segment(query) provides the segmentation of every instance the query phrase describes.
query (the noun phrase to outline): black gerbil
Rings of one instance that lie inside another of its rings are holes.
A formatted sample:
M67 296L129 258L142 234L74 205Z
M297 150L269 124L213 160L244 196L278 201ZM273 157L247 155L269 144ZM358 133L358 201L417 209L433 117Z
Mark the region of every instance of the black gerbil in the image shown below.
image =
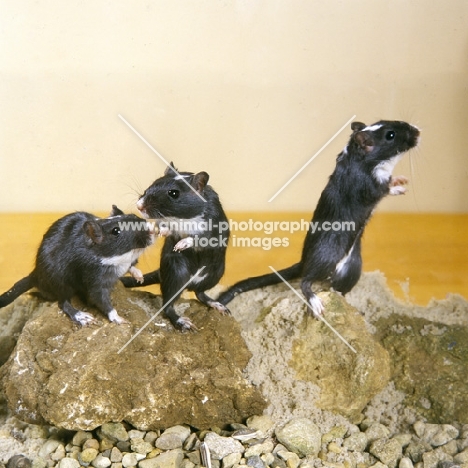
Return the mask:
M229 224L217 194L208 183L209 175L205 172L194 173L177 171L171 163L163 175L151 184L137 202L137 207L144 217L154 219L160 230L160 235L165 236L165 242L161 253L160 268L143 276L143 282L139 283L134 279L128 277L120 279L126 287L143 286L160 283L164 306L164 313L175 327L182 330L196 330L195 325L186 317L182 317L177 314L173 305L181 295L184 288L194 292L199 301L224 313L229 313L228 307L210 298L205 292L216 285L224 273L226 251L229 238ZM190 280L202 268L200 275Z
M405 184L409 181L404 177L392 177L392 170L404 153L417 145L420 133L419 129L405 122L382 120L370 126L357 122L352 123L351 128L353 132L347 145L337 158L335 169L320 197L304 242L301 261L278 272L286 281L302 277L301 288L315 317L323 313L323 305L320 299L311 289L313 283L320 282L327 283L335 290L345 294L351 290L360 278L362 266L361 251L361 238L367 223L380 200L389 194L396 195L405 193ZM248 278L235 284L218 297L219 302L226 305L239 293L282 282L276 273ZM335 221L353 228L348 230L322 229L332 226Z
M124 319L118 315L111 302L110 293L121 275L130 272L137 280L142 281L142 273L134 266L145 249L154 242L154 232L150 226L140 230L122 228L128 223L147 223L135 215L125 214L114 205L109 218L98 218L86 212L77 212L64 216L52 224L44 235L37 253L35 267L30 274L16 283L11 289L0 296L0 308L9 304L23 293L34 287L48 300L57 301L60 308L75 322L83 326L95 321L91 314L75 309L70 302L73 296L77 296L90 305L94 306L107 315L110 321L118 323L125 323Z

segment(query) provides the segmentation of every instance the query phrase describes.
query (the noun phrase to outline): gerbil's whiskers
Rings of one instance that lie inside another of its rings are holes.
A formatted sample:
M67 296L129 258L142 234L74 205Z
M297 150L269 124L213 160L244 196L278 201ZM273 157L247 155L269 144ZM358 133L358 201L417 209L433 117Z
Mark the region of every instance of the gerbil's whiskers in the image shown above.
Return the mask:
M120 113L118 116L137 136L157 155L183 182L201 199L206 202L203 196L193 187L186 181L184 177L182 177L179 173L160 153L140 134Z
M350 344L348 342L322 315L316 316L327 326L332 330L341 341L348 346L350 350L357 354L356 349ZM282 280L283 284L284 283L300 298L302 302L306 304L308 308L311 308L310 305L296 290L287 280L283 278L281 274L271 266L268 267Z
M270 203L297 177L324 149L356 118L356 115L354 115L325 143L299 170L267 201Z
M205 266L202 266L175 294L143 325L118 351L117 354L119 354L139 335L154 319L158 315L165 309L167 305L171 303L176 297L183 292L192 281L200 275L203 270L204 270Z

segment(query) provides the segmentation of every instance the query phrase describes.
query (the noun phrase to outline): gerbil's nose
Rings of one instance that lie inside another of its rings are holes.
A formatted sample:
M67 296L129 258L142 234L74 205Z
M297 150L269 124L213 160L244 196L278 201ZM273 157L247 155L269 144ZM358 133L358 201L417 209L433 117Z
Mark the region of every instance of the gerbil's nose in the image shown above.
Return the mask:
M144 200L142 196L137 202L136 205L137 209L141 211L144 209Z

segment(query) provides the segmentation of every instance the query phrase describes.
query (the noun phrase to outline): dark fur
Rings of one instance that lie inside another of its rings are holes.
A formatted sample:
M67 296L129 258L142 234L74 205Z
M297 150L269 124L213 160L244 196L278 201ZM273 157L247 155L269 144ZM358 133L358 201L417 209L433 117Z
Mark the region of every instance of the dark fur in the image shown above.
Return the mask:
M172 221L198 219L199 222L211 223L208 229L195 233L172 230L167 234L161 254L160 269L144 275L144 282L139 284L130 277L120 279L126 287L144 286L157 283L161 283L161 291L165 307L164 312L176 328L184 330L197 329L188 318L178 316L173 305L181 294L180 290L201 267L205 267L200 276L206 277L199 282L192 282L187 287L188 291L193 291L200 302L226 313L230 312L226 307L207 296L205 292L216 285L224 274L226 249L230 231L219 226L220 223L228 223L217 193L207 184L209 177L206 172L194 173L185 172L179 173L186 182L182 181L172 165L165 172L163 177L156 180L146 190L136 205L145 217L156 219L161 228ZM198 244L211 241L212 245L203 246L197 245L180 250L174 250L178 242L191 236Z
M310 288L314 282L325 282L338 291L345 294L351 290L360 278L362 266L361 251L361 238L366 225L379 201L389 193L391 184L391 176L379 181L372 172L381 163L390 160L416 146L418 142L419 130L404 122L396 121L380 121L370 127L381 126L375 131L356 121L351 126L353 131L347 146L338 156L335 169L322 193L312 218L313 225L321 226L323 222L350 221L355 222L355 229L351 231L315 230L309 229L305 238L300 262L279 272L286 280L302 277L301 289L316 315L322 313L317 304L317 298ZM273 273L240 281L221 294L218 301L226 305L239 293L281 282L278 276ZM350 253L342 268L338 272L337 265Z
M48 300L57 301L59 306L74 321L82 325L93 321L92 316L79 311L69 303L74 296L78 296L85 302L96 307L106 314L113 310L110 294L120 275L113 265L105 265L101 261L138 249L147 248L153 241L155 236L146 230L120 230L119 222L142 222L136 215L126 215L114 206L110 217L101 219L84 212L78 212L67 215L54 222L44 235L37 253L35 268L29 275L16 283L11 289L0 296L0 308L9 304L21 294L34 287Z

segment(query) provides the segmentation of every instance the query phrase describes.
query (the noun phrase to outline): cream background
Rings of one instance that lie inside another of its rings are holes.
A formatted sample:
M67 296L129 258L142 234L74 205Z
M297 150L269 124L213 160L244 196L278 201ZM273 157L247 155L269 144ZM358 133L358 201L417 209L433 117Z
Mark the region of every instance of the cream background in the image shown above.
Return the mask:
M407 120L422 128L422 145L397 165L395 173L410 176L411 184L407 196L387 198L380 204L379 210L418 212L468 212L468 2L464 0L127 0L1 0L0 5L0 211L107 211L112 203L132 211L138 194L164 172L164 165L118 117L121 113L166 159L174 161L180 170L207 171L227 210L312 210L350 133L348 128L270 204L268 199L353 115L369 124L382 118Z

